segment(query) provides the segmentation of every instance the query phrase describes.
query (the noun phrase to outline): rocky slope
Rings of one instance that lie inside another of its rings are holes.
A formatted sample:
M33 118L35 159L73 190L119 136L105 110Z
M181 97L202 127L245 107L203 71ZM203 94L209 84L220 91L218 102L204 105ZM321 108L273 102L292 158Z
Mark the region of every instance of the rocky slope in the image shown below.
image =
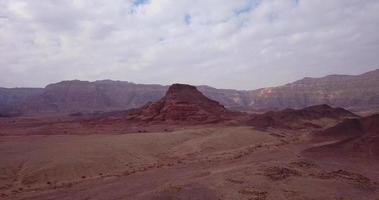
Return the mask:
M150 103L141 108L141 110L129 116L128 119L137 120L145 122L170 122L201 123L208 123L219 122L224 120L231 119L234 113L228 110L218 102L210 99L197 90L197 88L193 86L181 84L175 84L170 86L165 96L157 102Z
M355 76L345 75L332 75L321 78L305 78L301 80L281 86L248 91L218 89L207 86L198 86L198 89L206 96L221 103L228 108L247 111L248 110L265 110L291 108L302 108L313 105L326 104L337 107L361 110L370 109L379 107L379 70L375 70L364 74ZM136 84L125 81L114 81L108 80L91 82L74 80L76 81L65 81L49 85L44 88L27 89L29 88L0 89L0 113L9 112L39 113L42 112L90 112L99 111L122 110L133 108L137 108L151 101L155 101L163 97L169 86L141 84Z
M352 118L356 117L356 115L342 108L333 108L327 105L316 105L297 110L293 109L287 109L279 111L270 111L266 113L262 114L255 114L251 115L248 121L248 124L260 129L273 128L293 129L312 128L320 128L318 124L317 125L317 120L325 119L334 120L338 121L347 118Z
M358 119L354 119L346 120L340 123L333 127L319 133L315 134L316 140L337 141L333 143L317 147L311 148L305 151L306 154L314 156L335 156L339 157L343 156L358 159L374 159L379 160L379 114L374 115Z

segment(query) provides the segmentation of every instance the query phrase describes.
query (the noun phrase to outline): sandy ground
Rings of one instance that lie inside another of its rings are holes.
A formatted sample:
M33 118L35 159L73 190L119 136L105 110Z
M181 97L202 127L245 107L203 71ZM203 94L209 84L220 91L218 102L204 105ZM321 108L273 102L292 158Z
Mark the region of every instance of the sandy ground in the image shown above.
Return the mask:
M288 199L320 199L341 200L360 199L379 200L379 166L375 163L361 163L304 157L301 152L305 149L320 144L309 144L309 132L304 131L292 132L277 130L258 131L251 127L199 126L167 132L159 132L114 134L111 129L101 134L71 135L4 135L0 137L0 199L31 199L35 200L54 199L65 199L69 200L94 199L114 200L118 199L191 200L209 199L222 200L239 199L243 200Z

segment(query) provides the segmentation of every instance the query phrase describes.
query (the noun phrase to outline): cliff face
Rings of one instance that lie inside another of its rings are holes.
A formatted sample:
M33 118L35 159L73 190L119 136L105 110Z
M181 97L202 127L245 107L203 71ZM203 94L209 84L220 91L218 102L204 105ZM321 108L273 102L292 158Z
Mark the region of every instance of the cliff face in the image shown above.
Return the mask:
M20 110L24 112L31 113L58 112L86 112L99 111L122 110L141 107L142 106L149 102L157 101L164 96L169 86L167 86L148 84L136 84L124 81L114 81L108 80L91 82L75 80L73 81L65 81L49 85L43 89L42 88L39 94L28 96L28 99L23 102L19 103ZM229 90L217 89L206 86L200 86L199 90L203 92L212 99L219 101L229 107L237 107L241 105L244 105L241 99L243 92L235 90Z
M156 101L165 95L168 88L167 86L148 84L136 84L124 81L114 81L108 80L91 82L74 80L75 81L65 81L58 83L48 85L46 88L42 89L40 93L35 95L29 95L27 100L19 103L20 110L30 113L37 112L68 112L91 111L98 111L121 110L141 107L142 106L149 102ZM240 98L242 92L235 90L227 90L217 89L206 86L199 86L200 90L205 92L211 98L229 106L238 106L242 103L236 99Z
M379 107L379 70L375 70L358 76L338 75L332 75L321 78L305 78L301 80L281 86L248 91L218 89L207 86L198 86L199 91L211 99L219 102L228 108L242 110L260 110L294 108L301 108L313 105L326 104L336 107L364 109ZM149 102L157 100L164 96L169 86L142 84L136 84L124 81L117 81L106 80L93 82L83 81L65 81L58 83L49 85L45 88L18 88L10 89L0 88L0 112L24 112L28 113L41 112L70 112L93 111L123 110L133 108L137 108Z
M55 84L48 85L41 95L33 96L23 106L23 110L30 112L67 112L90 111L101 111L118 110L134 108L142 106L147 102L157 100L162 97L167 88L159 85L147 85L137 84L121 81L112 81L106 80L93 82L83 81L66 81Z
M299 108L311 105L324 104L347 108L366 108L379 106L379 70L375 70L358 76L338 75L332 75L321 78L307 78L279 87L267 88L251 91L248 92L250 102L249 106L260 109L271 108Z
M43 93L43 89L41 88L0 88L0 114L6 115L10 114L10 115L19 113L24 111L20 108L20 105L26 102L30 97L35 96L41 95Z

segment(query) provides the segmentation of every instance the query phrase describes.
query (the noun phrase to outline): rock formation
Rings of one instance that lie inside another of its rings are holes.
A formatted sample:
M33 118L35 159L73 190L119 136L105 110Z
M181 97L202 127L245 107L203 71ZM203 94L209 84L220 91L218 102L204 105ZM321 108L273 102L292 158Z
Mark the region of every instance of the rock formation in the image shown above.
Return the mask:
M379 114L374 115L362 118L346 120L340 123L333 127L319 133L315 134L316 140L322 140L329 141L338 141L333 143L318 147L311 148L305 151L305 153L310 155L317 156L341 156L359 159L373 159L379 160Z
M230 119L233 113L229 111L222 105L218 102L210 99L205 96L193 86L181 84L173 84L168 90L166 94L163 98L156 102L145 105L140 111L129 116L129 119L132 119L147 122L155 122L159 123L164 122L169 122L198 123L208 123L219 122L225 120Z
M281 109L288 108L301 108L312 105L326 104L337 107L360 109L375 107L379 107L379 69L364 74L355 76L347 75L331 75L321 78L305 78L301 80L278 87L265 88L248 92L248 98L250 102L249 106L258 109L268 109L277 108Z
M0 114L5 115L11 115L20 113L25 111L21 108L21 105L28 101L29 98L33 96L38 96L42 94L44 89L40 88L0 88Z
M196 88L209 98L219 102L229 108L244 111L269 110L291 108L303 108L309 106L323 104L350 109L354 109L365 110L375 108L379 108L379 70L375 70L364 74L355 76L347 75L332 75L321 78L305 78L301 80L278 87L273 87L247 91L220 89L213 88L208 86L200 86ZM49 85L44 88L0 88L0 112L15 112L32 113L55 112L86 112L101 111L122 110L140 107L148 102L157 100L163 97L169 86L142 84L136 84L125 81L115 81L107 80L90 82L73 80L75 81L65 81Z
M270 127L275 128L296 129L317 127L319 125L311 123L312 121L322 119L333 119L338 120L351 117L355 117L356 115L344 109L340 108L333 108L327 105L317 105L309 107L297 110L293 109L287 109L279 111L270 111L266 113L262 114L253 114L248 121L248 124L254 126L258 128L266 128Z
M102 111L123 110L140 107L150 100L153 101L157 100L162 97L167 88L159 85L144 85L136 84L124 81L112 81L108 80L91 82L85 81L77 81L66 81L55 84L51 84L46 87L41 95L30 97L26 103L22 105L24 110L27 112L64 112L68 113L73 112L87 112Z

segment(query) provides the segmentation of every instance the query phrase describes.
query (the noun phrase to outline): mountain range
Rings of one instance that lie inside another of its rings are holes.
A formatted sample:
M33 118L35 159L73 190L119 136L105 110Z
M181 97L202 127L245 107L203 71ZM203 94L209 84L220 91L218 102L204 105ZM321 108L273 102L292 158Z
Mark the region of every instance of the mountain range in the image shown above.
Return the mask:
M207 86L197 86L198 90L204 94L209 98L217 101L224 105L228 108L238 110L266 110L290 108L300 108L320 104L326 104L337 107L343 107L349 109L367 109L379 107L379 69L359 75L331 75L320 78L307 78L280 86L251 90L218 89ZM87 81L71 80L47 85L45 88L0 88L0 115L7 115L17 113L57 113L88 112L122 110L130 109L140 107L152 101L156 101L163 97L168 89L168 86L153 84L137 84L125 81L120 81L104 80L91 82Z

